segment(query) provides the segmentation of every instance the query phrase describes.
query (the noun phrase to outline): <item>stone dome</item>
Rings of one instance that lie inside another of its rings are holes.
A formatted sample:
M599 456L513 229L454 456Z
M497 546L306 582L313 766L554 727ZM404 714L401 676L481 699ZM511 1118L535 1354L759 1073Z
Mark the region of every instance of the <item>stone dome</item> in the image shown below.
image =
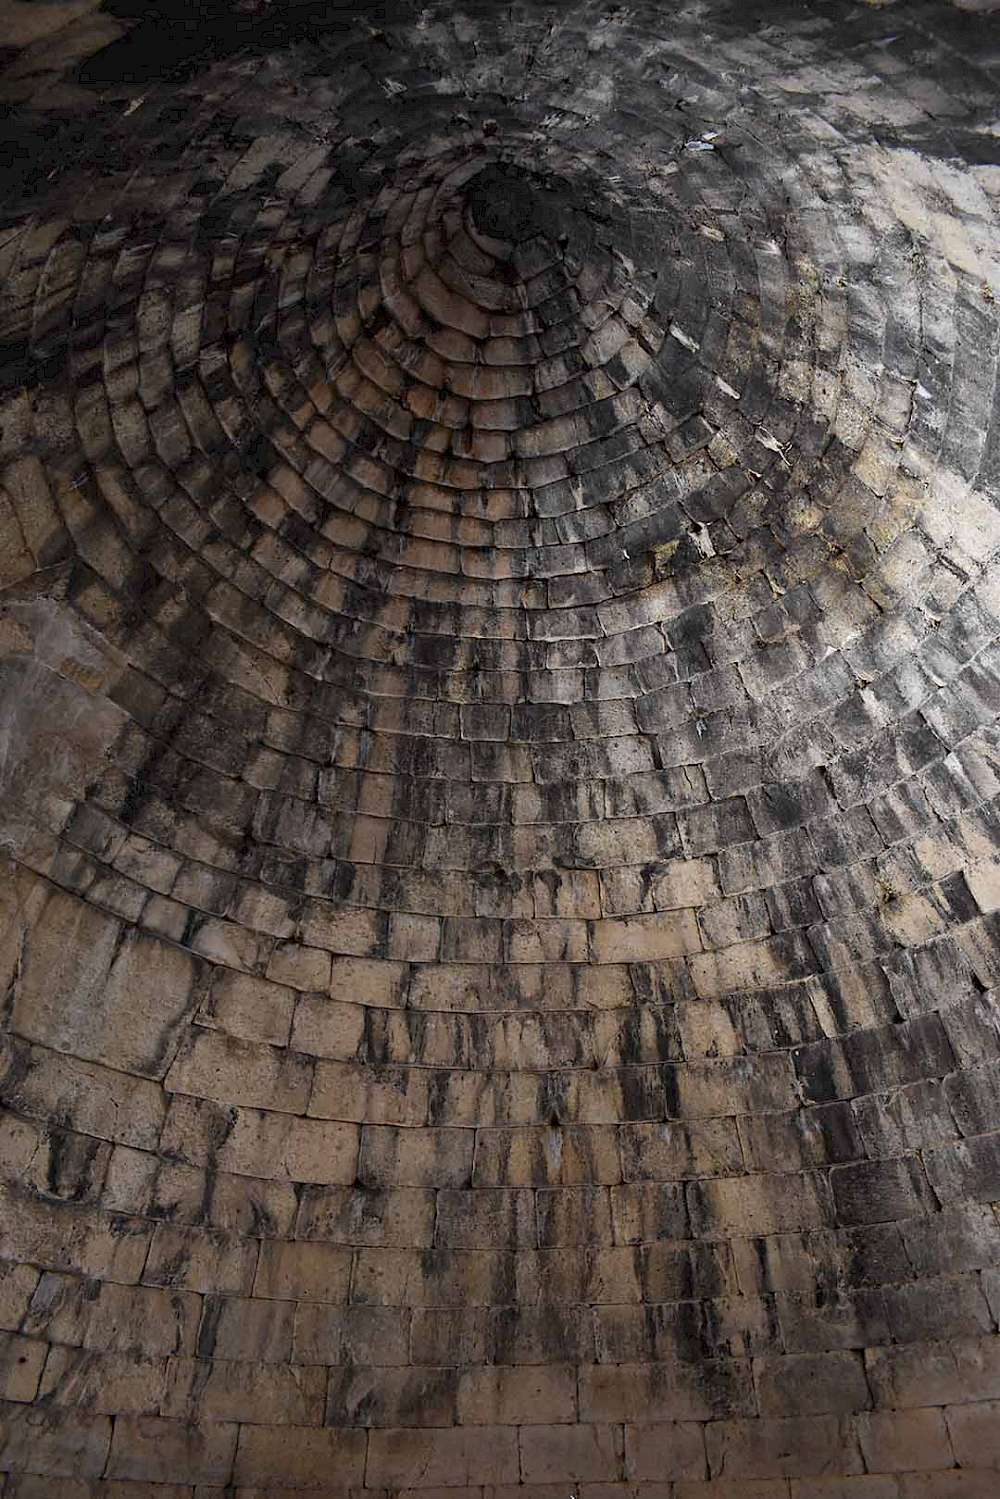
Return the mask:
M0 53L0 127L10 167L0 232L0 1491L9 1499L992 1499L1000 1490L1000 525L1000 27L943 1L749 0L364 5L7 0L12 43Z

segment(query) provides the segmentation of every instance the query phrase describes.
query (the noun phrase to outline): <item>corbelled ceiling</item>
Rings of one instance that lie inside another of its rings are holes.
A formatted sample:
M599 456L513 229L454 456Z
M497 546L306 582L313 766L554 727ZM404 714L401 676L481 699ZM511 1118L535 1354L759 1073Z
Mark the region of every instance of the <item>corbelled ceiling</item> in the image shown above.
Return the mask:
M1000 28L987 3L718 0L364 6L8 0L0 117L0 745L0 1496L8 1499L798 1499L994 1499L1000 1485L1000 736Z

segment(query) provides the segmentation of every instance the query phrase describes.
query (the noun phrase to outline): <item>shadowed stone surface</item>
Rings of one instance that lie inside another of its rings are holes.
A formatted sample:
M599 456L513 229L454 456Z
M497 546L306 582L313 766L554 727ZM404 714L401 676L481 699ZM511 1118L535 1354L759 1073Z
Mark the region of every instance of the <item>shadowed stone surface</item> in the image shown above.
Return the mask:
M1000 405L1000 30L984 4L745 3L363 6L6 0L0 138L9 168L0 232L0 1485L1 1499L433 1499L994 1499L1000 1485Z

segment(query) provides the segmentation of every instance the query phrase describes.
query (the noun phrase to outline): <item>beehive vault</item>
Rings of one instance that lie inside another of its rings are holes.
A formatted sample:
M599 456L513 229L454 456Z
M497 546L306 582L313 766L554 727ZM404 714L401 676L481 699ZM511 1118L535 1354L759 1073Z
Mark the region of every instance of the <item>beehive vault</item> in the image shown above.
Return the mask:
M0 1493L4 1499L418 1499L994 1499L1000 1488L1000 864L1000 403L1000 23L942 3L695 3L205 7L188 26L177 7L22 4L0 84L12 178L0 220L0 1097Z

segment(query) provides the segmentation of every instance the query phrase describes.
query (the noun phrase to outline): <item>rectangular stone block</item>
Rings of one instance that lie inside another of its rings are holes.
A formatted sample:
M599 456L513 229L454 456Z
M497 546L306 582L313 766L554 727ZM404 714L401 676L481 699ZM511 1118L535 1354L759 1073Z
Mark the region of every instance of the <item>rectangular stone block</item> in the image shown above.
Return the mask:
M198 1337L197 1350L199 1358L285 1364L291 1359L294 1316L294 1307L288 1303L247 1298L218 1296L205 1298L204 1313ZM322 1360L304 1360L316 1363Z
M358 1055L364 1035L366 1008L360 1003L339 1002L320 993L301 995L296 1006L291 1036L291 1045L301 1053L337 1060L350 1060Z
M77 1277L48 1273L42 1276L25 1319L24 1330L47 1337L50 1341L149 1358L194 1352L202 1306L199 1295L149 1286L129 1287L107 1282L97 1285Z
M509 1186L600 1185L617 1183L622 1179L616 1130L611 1127L567 1126L541 1129L482 1129L477 1132L474 1182L476 1186L504 1185Z
M0 1095L5 1105L30 1118L46 1120L50 1117L52 1098L59 1097L61 1116L72 1128L99 1139L125 1143L140 1149L155 1150L166 1111L162 1089L155 1083L50 1050L45 1046L25 1046L14 1055Z
M730 1119L698 1120L690 1124L681 1122L626 1124L620 1130L623 1175L626 1181L674 1181L688 1178L735 1174L743 1171L743 1158L738 1131Z
M55 1049L126 1072L159 1079L166 1073L177 1032L198 1001L196 962L182 949L123 927L100 910L60 891L51 896L27 941L24 961L14 995L12 1023L19 1034Z
M147 1416L116 1417L107 1477L164 1483L193 1482L227 1484L231 1475L238 1428L233 1423L213 1422L201 1427L186 1421Z
M936 1206L919 1161L915 1158L904 1158L899 1160L868 1162L833 1168L830 1178L837 1221L847 1225L893 1221L931 1211Z
M286 1423L295 1426L318 1426L323 1424L327 1377L325 1369L315 1366L295 1366L258 1362L238 1362L218 1358L210 1360L168 1360L166 1388L161 1408L162 1414L196 1422Z
M31 1263L44 1267L129 1284L138 1280L149 1248L150 1226L138 1219L115 1219L114 1231L108 1216L93 1209L44 1202L0 1183L0 1258Z
M784 1233L790 1230L819 1228L833 1221L828 1183L817 1173L791 1175L753 1175L700 1181L690 1196L689 1202L695 1232L743 1235Z
M410 1346L410 1358L413 1364L459 1366L485 1364L490 1344L490 1315L485 1308L415 1310L412 1315ZM385 1309L387 1315L397 1316L395 1309Z
M223 1032L192 1028L184 1040L164 1080L165 1090L211 1099L226 1106L239 1105L301 1115L306 1111L312 1084L312 1059L287 1050L229 1036Z
M376 1126L362 1128L358 1181L368 1187L413 1187L436 1186L464 1187L470 1183L475 1138L474 1131L461 1129L398 1129Z
M819 1414L844 1414L867 1409L872 1403L861 1354L846 1352L831 1352L820 1355L803 1355L787 1354L753 1359L753 1372L760 1412L764 1416L795 1417Z
M724 1421L710 1423L706 1428L706 1443L710 1477L717 1478L723 1476L732 1481L861 1473L862 1460L850 1429L843 1419L831 1415L795 1418Z
M634 1421L688 1421L751 1414L756 1410L750 1367L746 1361L704 1360L698 1363L603 1364L579 1369L579 1392L581 1420L598 1422Z
M0 1335L0 1401L31 1403L35 1399L43 1366L49 1351L48 1344L25 1337L5 1333Z
M624 1477L624 1432L620 1426L572 1424L574 1425L526 1426L519 1429L521 1474L525 1483L609 1482Z
M540 1248L570 1247L609 1242L612 1234L609 1189L602 1187L582 1187L535 1191L534 1195L538 1229L538 1244Z
M197 1024L222 1031L236 1038L279 1046L288 1046L296 997L295 989L231 970L217 968L212 976L209 992L197 1014Z
M935 1407L902 1411L869 1412L856 1418L858 1440L868 1468L875 1472L897 1472L945 1469L953 1467L954 1459L943 1412Z
M233 1473L234 1483L267 1491L273 1486L287 1487L294 1490L332 1488L336 1493L362 1485L365 1465L366 1437L365 1431L350 1431L271 1425L244 1425L240 1429Z
M520 1480L516 1428L472 1427L455 1429L371 1431L365 1480L366 1488L413 1488L421 1490L474 1484L516 1484Z
M395 1125L412 1127L425 1125L429 1116L428 1078L435 1076L426 1070L406 1065L384 1065L374 1069L366 1063L322 1060L317 1063L315 1081L307 1111L314 1117L356 1121L360 1123Z
M378 1189L332 1185L303 1187L298 1226L298 1237L361 1246L426 1247L432 1242L435 1213L435 1194L431 1189L399 1188Z
M410 1312L398 1307L336 1306L303 1302L294 1310L294 1362L299 1364L348 1365L358 1368L403 1366L409 1364ZM431 1359L420 1361L445 1364L460 1360ZM280 1303L269 1303L274 1308Z
M347 1300L352 1258L350 1250L320 1243L266 1241L260 1244L260 1256L253 1284L253 1296L267 1298L342 1303Z
M13 1331L19 1328L40 1278L40 1273L34 1266L0 1261L0 1328Z
M45 1409L18 1403L0 1402L0 1472L21 1473L40 1473L54 1477L99 1477L104 1471L111 1440L111 1421L107 1416L55 1409Z
M670 1480L687 1479L697 1482L706 1478L707 1470L703 1425L693 1422L654 1421L646 1423L630 1423L625 1426L625 1452L627 1477L644 1485L637 1493L645 1499L648 1485L666 1485Z
M330 1369L325 1422L330 1427L388 1428L413 1427L451 1428L457 1424L457 1404L458 1370L446 1368L359 1368L349 1366Z
M577 1369L571 1365L528 1366L512 1365L468 1370L462 1374L458 1386L457 1410L459 1423L463 1425L510 1426L574 1422L577 1418Z
M514 1292L513 1281L514 1257L501 1251L362 1249L357 1252L352 1284L352 1301L358 1304L419 1307L488 1306L511 1301Z
M946 1408L945 1415L948 1432L956 1461L964 1466L995 1470L1000 1468L1000 1402L993 1400Z
M537 1241L534 1194L526 1189L479 1188L469 1191L443 1189L437 1193L437 1211L434 1242L442 1247L468 1248L503 1246L513 1249L521 1245L533 1248Z
M143 1284L159 1285L196 1292L216 1292L240 1295L249 1295L257 1262L257 1243L232 1236L158 1224L155 1231L143 1275Z

